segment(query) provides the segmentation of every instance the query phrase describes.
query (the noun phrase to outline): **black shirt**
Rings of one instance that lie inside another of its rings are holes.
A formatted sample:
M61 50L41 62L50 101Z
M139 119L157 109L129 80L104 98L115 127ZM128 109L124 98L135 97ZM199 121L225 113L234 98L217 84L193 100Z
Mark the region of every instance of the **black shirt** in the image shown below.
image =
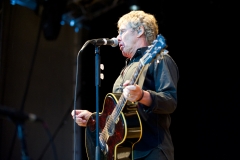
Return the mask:
M134 158L140 158L145 156L150 153L151 150L158 147L163 151L169 160L174 160L174 147L172 141L171 135L169 129L171 121L170 113L173 113L177 106L177 84L179 77L178 68L175 62L167 52L163 52L156 57L156 58L149 66L146 75L145 80L143 84L142 89L149 92L152 99L152 103L150 107L145 106L139 103L138 111L140 115L141 119L142 127L142 136L139 142L134 145ZM126 80L130 80L130 78L135 71L136 65L145 53L148 47L144 47L137 50L137 51L133 57L122 71L119 76L116 80L113 87L113 93L121 93L123 88L122 89L122 85Z

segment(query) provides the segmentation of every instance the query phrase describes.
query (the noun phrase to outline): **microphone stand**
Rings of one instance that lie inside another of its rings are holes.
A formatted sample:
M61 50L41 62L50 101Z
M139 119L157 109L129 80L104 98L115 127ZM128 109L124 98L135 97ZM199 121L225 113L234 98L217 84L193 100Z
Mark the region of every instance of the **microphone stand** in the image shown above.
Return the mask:
M95 77L96 95L96 141L95 158L96 160L100 160L100 154L99 137L99 96L100 78L100 45L97 45L95 41L94 45L95 47ZM76 110L76 106L77 92L78 84L77 86L78 78L78 61L80 53L82 53L84 48L90 43L92 43L92 40L88 40L83 46L80 50L77 55L77 61L76 78L76 83L74 97L74 110ZM74 151L75 149L76 141L75 134L76 123L74 121ZM76 157L74 153L74 160L76 160ZM75 114L74 119L76 119L76 114L75 112L74 116ZM75 154L75 151L74 152Z
M23 126L23 122L16 122L17 128L18 137L19 137L21 144L22 152L21 150L22 156L22 160L30 160L29 156L28 155L26 143L24 134L23 129L24 131Z
M21 159L24 160L30 160L27 149L26 141L24 131L24 124L28 117L24 113L18 112L15 111L3 106L3 108L1 105L0 110L0 115L6 116L8 118L16 125L16 132L20 141L21 147Z
M99 138L99 95L100 79L100 47L96 45L95 46L95 78L96 94L96 143L95 158L96 160L100 160L100 155Z
M100 57L99 59L100 52L100 48L98 45L94 44L95 46L95 77L96 95L96 143L95 158L96 160L100 160L100 155L99 138L99 90L100 82L99 84L100 78ZM77 55L77 59L76 76L76 82L74 96L74 109L76 112L76 102L77 98L78 80L78 68L79 56L83 51L83 50L88 44L92 42L92 40L88 40L82 47L78 53ZM76 142L76 133L75 135L76 125L77 125L74 121L74 160L76 160L75 150ZM74 116L75 114L74 119L76 119L76 114L75 112Z

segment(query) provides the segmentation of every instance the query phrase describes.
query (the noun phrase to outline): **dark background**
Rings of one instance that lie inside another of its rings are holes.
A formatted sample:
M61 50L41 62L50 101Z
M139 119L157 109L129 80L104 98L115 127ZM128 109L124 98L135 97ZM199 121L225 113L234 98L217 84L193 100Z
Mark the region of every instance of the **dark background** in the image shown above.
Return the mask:
M239 107L239 66L238 55L239 29L238 25L239 17L239 10L235 2L219 0L219 1L212 0L196 1L171 1L164 0L158 1L150 0L146 1L140 0L139 2L141 9L154 15L158 19L160 33L165 37L168 47L169 53L176 62L179 68L180 77L178 85L178 106L176 110L172 115L172 121L171 130L173 141L175 148L175 160L189 159L210 160L216 159L221 160L239 159ZM75 56L71 56L71 62L68 67L61 63L56 63L56 66L63 66L55 70L63 69L66 73L67 68L71 69L71 77L60 77L65 75L60 74L54 83L59 83L59 86L69 83L61 80L68 78L72 80L69 86L69 91L72 95L68 97L70 103L74 96L73 94L75 84L74 79L76 75L74 70L77 52L87 40L98 38L111 38L117 36L117 27L116 25L118 18L129 11L129 5L128 1L124 1L109 11L100 14L95 18L86 20L83 27L78 34L79 44L72 46L78 48L72 51L71 46L65 49L65 53L69 51L75 52ZM80 103L80 108L95 111L96 102L95 99L95 54L93 45L88 45L80 55L79 95ZM125 62L118 47L114 48L110 46L101 46L100 50L101 62L105 67L102 73L104 73L104 78L101 82L99 97L100 112L106 94L111 92L112 86L115 80L125 63ZM10 17L15 13L6 11L4 7L11 8L6 0L2 5L2 20L1 53L3 58L1 60L1 79L5 79L10 73L5 74L10 66L2 65L6 63L5 55L12 54L7 48L11 43L6 35L6 32L11 32L11 27L5 27L7 22L5 19L6 15ZM46 33L52 34L49 31L41 32L41 37L48 43L54 44L63 35L73 35L71 26L66 30L66 26L61 26L58 37L57 28L53 27L55 38L47 37ZM11 90L6 87L7 80L1 82L1 105L12 105L7 98L10 94ZM42 112L48 112L49 107L40 112L32 107L29 112L37 113L44 119L51 120ZM6 120L2 120L0 129L2 138L6 137L12 140L12 136L8 137L4 126ZM68 106L63 107L68 115L65 120L70 122L68 126L72 127L72 122ZM68 38L61 39L63 44L72 43ZM55 121L58 125L61 121L61 118L55 116ZM65 99L65 89L63 93L55 93ZM86 159L85 151L82 147L82 159ZM62 48L61 44L52 47L51 52L56 48ZM62 138L69 138L69 134L65 133ZM66 56L58 57L62 59L67 62ZM4 147L5 143L0 143L2 151ZM35 103L29 100L27 106ZM16 109L20 109L19 105L14 104ZM83 145L84 137L82 134L81 139ZM50 123L50 131L54 132L55 128L51 129ZM54 105L54 99L49 100ZM58 152L60 160L62 153ZM2 152L0 158L5 157ZM73 142L69 141L71 148ZM32 144L29 148L36 146ZM25 74L25 81L28 74ZM23 86L21 90L26 90ZM72 151L68 155L72 156ZM9 152L8 148L4 151ZM16 18L21 15L15 15ZM14 99L15 96L9 96ZM58 143L64 147L64 144ZM51 155L51 151L47 154ZM38 50L41 50L40 45ZM24 36L22 40L24 43ZM47 46L42 45L43 48Z

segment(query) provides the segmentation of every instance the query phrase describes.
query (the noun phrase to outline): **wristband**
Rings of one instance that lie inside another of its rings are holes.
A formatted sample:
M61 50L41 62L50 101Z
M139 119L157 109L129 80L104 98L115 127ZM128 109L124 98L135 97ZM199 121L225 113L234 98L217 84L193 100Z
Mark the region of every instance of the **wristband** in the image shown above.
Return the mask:
M137 100L137 102L141 101L144 95L144 91L142 89L142 94L139 100Z

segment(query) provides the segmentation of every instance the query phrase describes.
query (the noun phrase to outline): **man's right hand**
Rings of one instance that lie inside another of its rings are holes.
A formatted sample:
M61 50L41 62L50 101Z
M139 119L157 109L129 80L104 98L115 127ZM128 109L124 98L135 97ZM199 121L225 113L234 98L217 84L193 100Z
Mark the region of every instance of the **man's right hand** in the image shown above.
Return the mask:
M86 127L87 122L89 118L92 114L92 112L90 112L87 110L73 110L71 113L72 116L76 123L80 126Z

